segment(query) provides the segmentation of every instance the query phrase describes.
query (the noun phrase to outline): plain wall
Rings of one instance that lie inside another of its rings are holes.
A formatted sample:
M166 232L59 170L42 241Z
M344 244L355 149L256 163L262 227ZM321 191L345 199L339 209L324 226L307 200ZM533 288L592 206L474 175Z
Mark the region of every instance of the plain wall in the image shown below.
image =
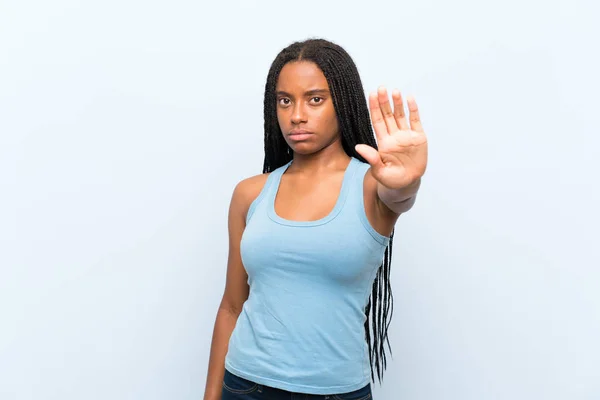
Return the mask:
M398 220L392 274L395 302L390 338L394 352L381 386L374 384L376 400L600 399L599 183L599 28L593 24L600 7L589 1L420 1L318 2L230 1L205 4L197 1L4 1L0 1L0 396L1 400L48 399L199 399L203 396L213 322L224 286L227 251L226 215L232 191L238 180L261 172L263 152L263 91L268 68L279 50L296 40L322 36L341 45L355 58L367 93L382 85L416 96L430 144L430 162L415 208Z

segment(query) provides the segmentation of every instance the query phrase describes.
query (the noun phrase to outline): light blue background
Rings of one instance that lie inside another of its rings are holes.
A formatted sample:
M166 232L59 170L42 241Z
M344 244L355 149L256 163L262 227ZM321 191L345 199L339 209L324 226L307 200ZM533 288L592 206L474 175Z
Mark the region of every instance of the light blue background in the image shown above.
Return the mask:
M263 151L262 99L267 69L278 51L291 42L313 36L329 38L346 48L358 65L367 92L382 84L416 96L430 141L430 164L417 205L397 223L393 277L396 309L390 333L394 352L383 386L374 385L376 400L600 399L599 146L599 78L597 6L591 1L407 1L331 2L231 1L207 4L196 1L1 1L0 6L0 396L1 400L48 399L202 399L213 323L224 285L227 250L226 216L232 189L240 179L261 172Z

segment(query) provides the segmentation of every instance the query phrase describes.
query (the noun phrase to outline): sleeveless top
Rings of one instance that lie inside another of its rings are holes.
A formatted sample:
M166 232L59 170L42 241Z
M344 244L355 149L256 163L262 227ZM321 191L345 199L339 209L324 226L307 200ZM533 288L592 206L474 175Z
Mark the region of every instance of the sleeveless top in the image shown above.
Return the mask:
M375 231L366 217L363 196L363 180L369 165L352 157L345 171L340 193L333 209L326 217L313 221L293 221L282 218L276 214L274 204L281 178L291 162L275 170L269 175L261 192L249 207L240 249L242 261L248 275L249 292L230 339L224 366L229 372L257 383L293 392L311 394L332 394L348 392L362 388L370 382L370 366L364 326L366 317L364 312L377 271L381 264L389 238Z

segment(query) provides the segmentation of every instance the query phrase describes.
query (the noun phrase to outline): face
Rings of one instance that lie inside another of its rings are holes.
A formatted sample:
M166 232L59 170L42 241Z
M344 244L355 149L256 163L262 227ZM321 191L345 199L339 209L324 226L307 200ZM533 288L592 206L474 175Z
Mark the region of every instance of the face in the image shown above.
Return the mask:
M337 118L327 80L317 65L312 62L304 61L287 63L281 70L276 87L277 101L277 115L280 128L287 143L294 152L300 154L311 154L333 145L341 145Z

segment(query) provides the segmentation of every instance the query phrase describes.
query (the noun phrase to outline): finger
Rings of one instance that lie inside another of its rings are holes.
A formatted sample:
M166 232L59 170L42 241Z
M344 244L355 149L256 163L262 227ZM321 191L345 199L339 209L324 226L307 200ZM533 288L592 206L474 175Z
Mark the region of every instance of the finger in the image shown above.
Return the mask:
M395 132L399 129L393 114L387 91L385 87L382 86L378 88L378 99L382 115L386 125L388 133L391 134Z
M389 135L387 128L380 109L378 98L377 94L371 93L369 96L369 105L372 123L377 137L378 144L384 137Z
M377 150L370 146L363 144L359 144L355 146L355 150L369 163L374 170L376 170L383 167L383 162Z
M409 115L410 125L411 129L417 132L423 133L424 132L420 118L418 107L415 99L410 95L407 100L409 111Z
M409 130L409 125L406 116L402 96L399 90L395 89L392 93L392 96L394 104L394 115L396 122L398 126L401 130Z

